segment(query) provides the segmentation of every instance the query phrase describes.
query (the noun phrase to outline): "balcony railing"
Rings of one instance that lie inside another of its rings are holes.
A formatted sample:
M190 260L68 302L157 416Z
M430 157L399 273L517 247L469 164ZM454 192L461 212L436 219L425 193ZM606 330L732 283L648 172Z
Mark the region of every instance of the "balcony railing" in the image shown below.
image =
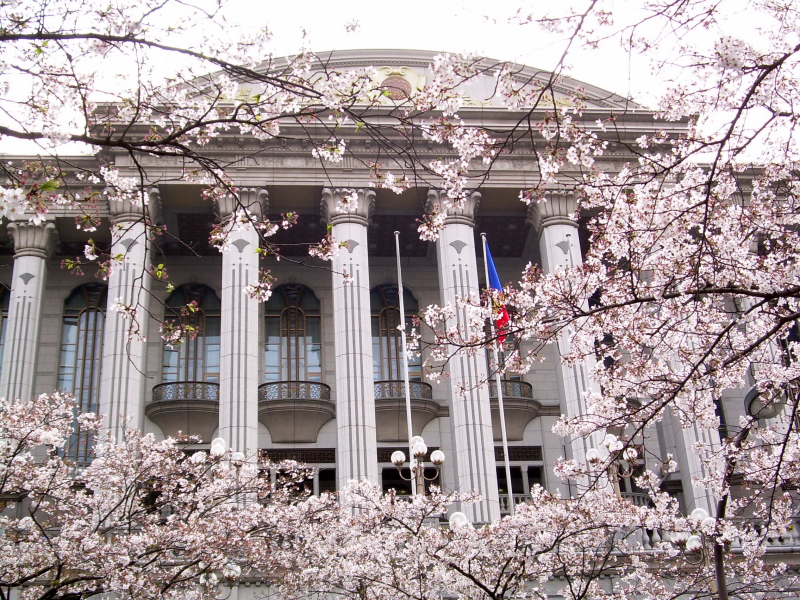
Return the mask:
M317 382L299 381L280 381L261 384L259 387L259 401L290 399L330 400L330 387L325 384Z
M219 401L219 383L185 381L181 382L164 383L154 386L152 394L152 402L165 402L179 400L198 400Z
M650 496L646 493L632 492L622 492L621 495L624 500L628 500L633 504L637 506L641 506L645 507L650 506L651 502Z
M531 399L533 398L532 386L527 382L515 380L501 380L501 389L504 398L513 398L511 397ZM495 380L490 380L489 384L490 398L497 398L497 388Z
M507 493L503 492L499 494L499 500L501 513L506 514L510 513ZM530 494L512 494L513 501L515 505L524 504L526 500L530 498Z
M375 381L374 388L375 399L405 398L405 386L404 381L388 380L384 381ZM410 398L431 400L433 396L431 384L415 381L410 381Z
M152 394L152 401L145 405L145 415L159 427L166 436L178 438L182 436L195 436L208 443L219 424L219 383L185 381L165 383L154 386Z
M329 386L320 382L298 381L281 381L261 384L258 389L259 409L259 420L269 431L273 442L284 443L315 443L320 430L324 425L335 417L335 404L331 400L331 391Z

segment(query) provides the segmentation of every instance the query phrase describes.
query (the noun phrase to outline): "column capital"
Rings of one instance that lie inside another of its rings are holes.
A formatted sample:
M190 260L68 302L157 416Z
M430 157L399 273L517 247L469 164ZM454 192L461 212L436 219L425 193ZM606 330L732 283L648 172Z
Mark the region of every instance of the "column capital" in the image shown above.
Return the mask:
M160 223L162 215L162 203L158 187L152 187L143 192L143 199L146 193L147 204L132 202L130 194L124 194L121 196L107 194L109 213L113 224L119 224L135 222L141 220L145 214L149 217L149 222L153 224Z
M475 218L483 195L478 191L471 191L466 198L462 208L451 207L447 209L447 215L443 224L465 224L471 227L475 226ZM431 212L436 205L443 206L447 194L442 190L430 188L427 195L426 211Z
M558 224L565 224L577 227L577 222L574 216L577 209L577 200L575 192L570 190L547 190L543 193L546 201L530 204L527 213L526 223L533 225L540 233L547 226Z
M370 188L323 188L320 206L321 220L325 223L331 225L342 223L359 223L366 226L370 221L375 208L376 192ZM350 207L346 207L343 197L356 193L356 200Z
M40 224L35 224L28 221L16 221L8 224L7 230L14 244L15 258L23 256L35 256L45 259L51 256L59 242L57 230L53 221L46 221Z
M228 194L215 200L214 205L214 210L217 216L221 219L225 219L235 212L240 208L244 208L250 212L255 217L260 218L268 212L269 208L269 198L268 191L263 188L251 188L243 187L239 188L238 197Z

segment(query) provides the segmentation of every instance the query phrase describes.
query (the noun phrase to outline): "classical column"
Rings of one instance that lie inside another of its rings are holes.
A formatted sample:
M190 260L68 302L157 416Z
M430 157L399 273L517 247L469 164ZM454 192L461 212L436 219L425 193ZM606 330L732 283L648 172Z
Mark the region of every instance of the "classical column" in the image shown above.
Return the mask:
M374 208L375 193L372 189L346 190L325 188L322 193L321 210L322 219L332 227L332 237L337 242L345 242L347 247L340 249L332 262L335 366L336 372L337 467L338 488L342 489L351 480L366 480L378 484L376 429L371 336L370 292L367 233L368 221ZM353 207L342 207L342 196L354 194L358 195Z
M6 226L14 244L15 251L2 371L0 378L0 397L28 400L33 394L43 298L46 280L46 261L58 242L58 237L54 222L49 221L38 225L27 221L16 221Z
M148 226L160 221L161 201L157 187L148 191L148 206L132 204L129 199L109 196L109 212L112 224L112 256L122 256L122 262L113 269L108 279L108 304L118 302L136 309L135 319L118 311L106 310L100 390L100 412L103 416L103 423L116 442L123 442L126 429L142 429L145 398L146 342L144 335L150 307L150 277L148 273L150 256Z
M233 451L243 452L254 458L258 449L258 387L260 378L259 313L259 301L245 292L246 286L257 283L259 276L259 234L252 222L243 216L243 206L254 219L260 219L267 209L268 193L265 189L241 188L238 202L231 196L218 201L217 208L219 216L227 226L229 247L223 252L222 278L220 360L220 415L219 434Z
M539 233L539 245L543 271L547 274L553 273L560 269L576 266L582 263L578 231L578 225L573 216L577 207L574 193L566 191L551 191L546 193L547 200L541 203L531 204L528 214L528 222L532 224ZM593 365L585 363L570 365L565 364L559 359L570 351L569 335L565 332L559 337L557 345L559 363L556 367L557 386L563 410L568 417L574 417L586 413L585 395L589 390L599 391L588 375ZM568 446L571 450L571 457L580 462L585 462L586 451L592 447L599 448L604 435L597 434L589 437L577 436L570 440Z
M674 436L676 447L678 451L675 459L678 464L677 474L680 478L683 491L687 515L695 508L704 508L711 516L716 513L715 489L711 489L698 482L711 474L695 448L696 444L700 441L702 447L719 451L721 443L718 430L699 427L696 423L691 423L686 429L682 426L677 416L669 411L664 417L664 424L659 430Z
M574 193L566 191L551 191L546 193L547 201L531 205L528 218L539 233L539 243L543 272L552 273L559 269L580 265L582 261L577 224L572 216L577 208ZM695 478L704 475L704 467L692 447L696 441L716 436L718 446L719 442L717 432L703 431L694 424L688 428L680 430L676 437L677 445L682 456L678 457L683 488L689 511L696 507L703 507L713 513L712 502L708 491L694 483ZM568 365L560 363L556 370L559 392L565 414L570 418L586 413L585 392L600 392L599 386L588 377L592 366L590 358L580 364ZM572 458L580 462L585 461L586 452L590 447L599 448L605 434L598 432L591 436L577 436L569 441ZM568 335L565 331L558 339L559 358L570 351ZM680 426L674 416L667 414L662 431Z
M472 522L489 522L500 518L500 514L489 393L487 381L487 364L485 352L481 351L471 356L463 352L458 353L449 361L451 415L456 483L457 491L479 493L484 500L462 508ZM472 192L462 208L449 211L437 244L438 271L442 304L456 305L457 298L471 298L476 301L479 296L479 284L474 232L474 217L481 198L480 192ZM456 311L456 324L462 328L469 328L467 311L463 308ZM428 194L428 205L440 204L439 191L431 190Z

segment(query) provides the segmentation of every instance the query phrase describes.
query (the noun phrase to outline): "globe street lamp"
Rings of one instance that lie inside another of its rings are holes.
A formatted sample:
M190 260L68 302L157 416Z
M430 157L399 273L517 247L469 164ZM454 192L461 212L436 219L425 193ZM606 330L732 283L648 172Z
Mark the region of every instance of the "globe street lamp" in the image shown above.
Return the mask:
M425 492L425 481L434 481L440 474L441 466L445 460L445 454L440 450L436 450L431 453L430 460L436 470L436 474L431 477L425 476L425 466L423 461L428 449L421 436L415 436L412 440L411 447L413 455L413 459L411 463L411 476L407 479L402 472L402 468L406 460L405 454L399 450L395 451L391 456L391 462L396 466L401 479L412 482L413 493L423 495Z
M622 498L620 484L620 480L624 478L628 479L634 476L636 467L638 464L638 450L631 445L623 450L624 443L616 435L609 433L601 444L608 449L610 459L607 472L608 478L612 484L617 497ZM600 451L595 448L590 448L586 453L586 459L589 464L594 466L600 463L602 458Z

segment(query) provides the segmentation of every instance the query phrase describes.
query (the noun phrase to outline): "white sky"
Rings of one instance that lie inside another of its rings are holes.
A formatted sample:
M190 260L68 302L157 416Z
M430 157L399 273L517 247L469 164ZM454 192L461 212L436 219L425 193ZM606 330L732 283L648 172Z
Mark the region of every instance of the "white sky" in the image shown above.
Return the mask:
M275 56L294 54L304 48L316 51L383 48L410 49L456 52L469 51L495 59L515 61L544 69L553 69L565 47L564 35L544 32L537 24L520 25L509 21L518 9L539 14L552 9L561 12L568 3L583 8L589 0L559 0L552 4L544 0L403 0L399 2L384 2L373 0L301 0L228 0L224 10L226 20L243 28L269 29L273 35L271 47ZM637 56L627 56L616 40L607 42L600 50L572 49L565 74L585 82L628 97L653 107L664 86L664 73L653 77L649 62ZM726 32L746 36L754 30L749 0L722 0L732 17L724 25ZM642 2L627 0L606 0L606 6L611 8L617 26L627 20L636 20L641 14L636 8ZM0 152L36 153L36 145L5 140L0 143ZM702 31L703 41L718 38L720 31ZM358 22L356 31L348 32L345 25ZM668 47L667 52L677 53L676 49Z
M307 47L315 51L380 48L415 49L454 52L469 51L492 58L515 61L546 69L556 63L564 48L562 36L544 33L536 24L521 25L509 23L509 19L524 2L519 0L405 0L398 2L347 0L336 2L317 0L307 0L300 3L270 0L257 4L250 0L233 0L229 6L231 14L237 22L269 27L277 55L297 53L305 33ZM627 58L624 53L607 48L602 52L581 52L574 55L570 74L583 81L625 95L630 92ZM345 25L355 21L359 22L357 32L346 32ZM529 3L540 11L543 0ZM623 8L626 2L618 1Z

